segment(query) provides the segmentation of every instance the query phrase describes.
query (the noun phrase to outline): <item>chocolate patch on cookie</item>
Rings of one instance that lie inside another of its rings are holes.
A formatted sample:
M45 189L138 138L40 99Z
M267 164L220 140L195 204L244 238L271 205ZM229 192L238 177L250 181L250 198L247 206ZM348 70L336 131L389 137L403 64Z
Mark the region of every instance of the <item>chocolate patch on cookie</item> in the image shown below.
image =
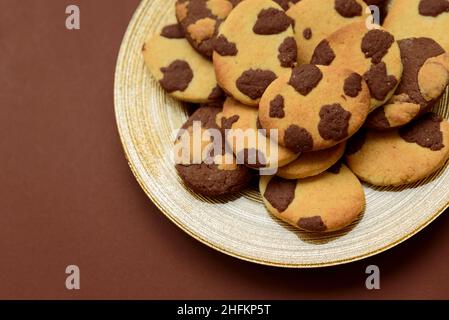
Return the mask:
M292 5L297 3L301 0L272 0L275 2L279 4L285 11L289 9L291 4Z
M280 212L284 212L292 202L295 197L295 192L297 181L284 179L277 176L274 176L269 182L263 195L268 202L277 210Z
M370 90L371 96L379 101L383 101L392 90L394 89L398 82L395 76L391 75L387 75L387 70L386 66L384 62L379 62L381 63L371 65L371 69L364 74L364 78Z
M326 39L323 39L317 46L314 51L313 55L311 59L311 64L324 65L328 66L332 63L336 56L329 43Z
M223 97L225 96L225 94L223 90L217 85L211 92L209 96L208 95L208 100L218 100Z
M355 135L350 138L346 146L345 153L345 154L349 156L354 154L361 150L366 140L366 133L367 133L366 129L362 128L362 129L358 131Z
M436 17L441 14L445 12L449 12L449 2L446 0L421 0L419 4L419 13L424 16L429 16Z
M221 35L215 40L214 45L214 50L219 54L222 56L233 56L237 55L238 51L235 43L229 42L225 36Z
M304 64L294 68L291 75L290 79L288 83L290 85L299 93L304 96L310 93L319 83L323 77L321 70L317 66L310 64Z
M234 115L228 118L222 117L221 120L221 128L224 130L231 129L233 124L239 120L239 115Z
M297 59L297 45L295 39L292 37L287 37L282 43L279 47L278 50L279 51L278 58L282 67L287 67L285 68L291 67L289 68L294 67L295 64Z
M303 31L303 36L306 40L310 40L312 37L312 32L311 28L305 28Z
M281 119L285 117L284 106L284 100L283 96L279 95L277 95L270 103L270 107L269 116L272 118L277 118Z
M182 125L181 129L187 130L190 127L192 127L194 122L197 121L201 122L201 127L205 129L219 129L216 122L216 118L218 113L222 110L222 106L218 104L214 103L210 103L208 104L203 104L196 110L193 113L186 122Z
M442 119L439 115L432 113L428 113L420 119L415 122L409 124L404 127L399 129L399 135L407 142L412 143L416 143L421 146L429 149L433 151L437 151L444 148L443 139L443 135L440 128Z
M387 54L389 49L394 42L394 37L389 33L385 31L377 29L373 29L365 34L362 40L361 49L365 56L365 58L371 58L371 62L375 64L381 62L382 58Z
M323 139L328 140L338 141L342 140L348 136L348 131L349 121L351 117L351 113L347 111L339 104L334 104L330 105L324 105L321 109L319 114L320 118L320 121L318 125L318 130L320 135Z
M296 153L312 151L313 147L313 139L311 135L307 130L296 125L290 125L286 130L284 134L284 143L285 147L292 151Z
M236 157L238 161L238 163L243 163L249 167L255 169L257 169L262 168L266 166L267 162L266 158L263 152L257 149L253 148L247 149L249 148L246 148L237 153Z
M297 224L299 228L300 228L307 231L314 232L322 232L327 230L327 228L322 219L320 216L313 216L315 217L301 218L300 218Z
M247 186L254 176L250 169L242 165L238 165L235 170L220 170L216 164L210 164L202 163L187 166L179 164L175 166L180 176L188 188L199 194L206 196L219 196L236 193L242 190Z
M362 89L362 81L363 79L359 74L355 73L351 73L345 80L343 89L345 94L350 97L357 97L360 92Z
M409 103L415 103L420 105L421 111L425 111L433 105L435 101L427 101L422 95L419 87L418 78L419 72L427 59L438 56L445 52L443 48L435 41L429 38L411 38L409 39L399 40L398 43L401 53L401 58L403 65L403 72L401 81L398 86L395 95L405 94L410 99Z
M385 111L383 107L380 107L375 110L369 114L365 124L366 127L371 129L382 130L387 129L391 127L389 122L387 118L386 119Z
M260 35L269 35L278 34L288 29L292 24L293 20L289 17L288 17L284 11L273 8L269 8L267 9L263 9L258 15L257 20L253 28L253 32Z
M244 94L254 100L259 98L262 96L266 89L277 77L275 73L269 70L254 69L250 69L243 72L241 76L236 80L236 85L239 90Z
M184 34L179 24L171 24L173 25L168 25L163 28L161 32L161 36L166 38L173 39L179 39L184 38Z
M341 170L342 164L341 160L338 161L327 170L329 172L335 174L339 174Z
M346 18L350 18L363 15L362 14L362 6L354 0L335 0L334 8L340 15Z
M176 60L167 67L164 67L160 69L163 74L163 78L159 82L164 89L169 93L176 91L184 91L188 86L193 78L193 72L191 68L187 62L182 60Z

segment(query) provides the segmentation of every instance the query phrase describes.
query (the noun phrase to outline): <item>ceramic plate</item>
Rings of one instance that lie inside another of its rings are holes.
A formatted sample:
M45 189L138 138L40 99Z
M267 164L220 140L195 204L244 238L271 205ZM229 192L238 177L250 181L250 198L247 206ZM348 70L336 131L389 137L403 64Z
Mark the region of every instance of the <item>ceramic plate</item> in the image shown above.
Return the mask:
M449 191L449 165L424 181L405 188L377 188L365 185L367 206L360 219L342 231L322 236L298 231L270 215L265 208L257 189L248 190L240 194L218 201L201 197L192 193L184 187L169 159L173 140L173 131L180 127L188 117L184 105L166 95L146 70L141 53L142 45L150 34L157 32L169 21L174 21L174 1L158 0L144 0L136 11L124 38L117 63L115 83L115 109L118 126L124 150L130 166L138 182L149 197L169 219L194 238L219 251L238 258L257 263L285 267L318 267L342 264L371 256L386 250L413 236L431 222L448 207ZM447 91L437 111L446 119L449 115L449 101Z

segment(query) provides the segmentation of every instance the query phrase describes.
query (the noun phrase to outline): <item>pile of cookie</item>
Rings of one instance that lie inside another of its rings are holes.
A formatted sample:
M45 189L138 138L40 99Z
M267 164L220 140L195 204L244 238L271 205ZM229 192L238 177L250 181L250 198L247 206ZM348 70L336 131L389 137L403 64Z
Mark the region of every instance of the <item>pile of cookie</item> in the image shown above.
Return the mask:
M187 141L189 154L176 164L176 168L185 185L194 192L205 196L216 197L238 192L258 178L261 195L268 210L277 217L303 230L314 232L327 232L341 229L355 220L364 209L365 197L360 180L376 186L395 186L411 184L429 176L443 166L449 157L449 123L433 112L449 81L449 37L445 34L449 28L449 0L176 0L175 5L176 19L147 41L142 48L145 62L153 76L167 93L180 100L199 104L176 138L175 146ZM236 136L228 133L234 131L254 132L255 138L238 143ZM373 24L374 3L382 14L382 26ZM192 138L198 130L206 140L193 147Z

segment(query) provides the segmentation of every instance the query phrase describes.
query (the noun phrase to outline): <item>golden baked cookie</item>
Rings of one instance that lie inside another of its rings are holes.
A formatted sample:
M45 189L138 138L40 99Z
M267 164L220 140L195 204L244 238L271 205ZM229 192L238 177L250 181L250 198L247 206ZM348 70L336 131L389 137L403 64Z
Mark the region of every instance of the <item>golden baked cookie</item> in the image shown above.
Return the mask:
M323 150L303 153L294 161L278 169L277 175L286 179L300 179L318 175L330 168L340 160L344 153L346 143L344 142L331 148Z
M223 89L237 100L247 105L257 106L263 93L269 84L282 74L289 71L296 61L297 53L296 43L293 37L292 21L278 4L270 0L245 0L236 7L222 24L214 48L213 61L218 82Z
M361 0L303 0L290 8L287 13L295 22L294 27L295 37L298 47L298 62L302 64L306 63L310 63L314 50L318 44L336 30L348 24L359 21L360 22L364 21L369 17L366 13L367 5Z
M217 84L212 63L195 51L188 43L178 25L175 24L164 27L160 33L153 36L145 43L142 49L143 56L146 64L151 73L165 91L179 100L191 102L202 103L212 101L219 99L223 96L223 92Z
M449 38L446 31L449 30L449 1L445 0L393 0L389 7L388 14L383 25L385 28L395 36L396 40L400 40L415 37L427 37L431 38L441 45L445 51L449 51Z
M351 170L362 180L377 186L396 186L408 184L418 181L430 175L443 166L449 157L449 123L434 113L429 113L399 129L383 131L363 130L348 142L346 161Z
M268 130L278 129L278 143L296 153L320 150L332 147L344 141L354 134L362 125L365 121L370 104L370 95L367 85L360 75L348 69L306 64L295 67L289 74L283 75L272 83L265 92L261 100L259 108L259 120L262 127Z
M449 82L449 56L439 44L432 39L428 38L411 38L398 41L404 68L401 81L392 98L383 106L377 109L370 114L366 122L366 126L371 129L381 130L403 126L418 116L426 112L429 112L439 100Z
M356 219L364 209L365 201L364 191L361 184L357 178L344 164L340 166L335 166L332 171L328 171L316 176L304 179L294 180L289 180L274 176L264 176L260 178L259 187L268 211L278 218L302 230L314 232L328 232L341 229L348 225Z
M323 65L328 65L349 68L363 76L368 85L372 98L370 111L371 111L384 104L393 94L401 78L403 68L400 53L399 47L392 34L380 28L370 30L366 27L365 22L357 22L343 27L333 33L324 40L319 43L312 56L311 63Z

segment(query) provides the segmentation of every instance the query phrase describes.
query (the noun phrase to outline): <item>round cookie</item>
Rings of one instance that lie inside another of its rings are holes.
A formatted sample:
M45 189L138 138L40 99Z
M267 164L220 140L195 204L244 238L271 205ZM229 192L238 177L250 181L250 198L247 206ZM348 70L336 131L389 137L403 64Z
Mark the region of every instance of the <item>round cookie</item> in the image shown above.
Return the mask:
M212 59L213 45L220 25L226 18L232 10L234 6L238 4L241 0L177 0L175 6L176 16L186 38L195 50L209 59Z
M440 98L449 82L449 56L440 45L430 38L411 38L398 41L401 52L402 63L404 67L402 79L392 98L383 106L372 112L368 117L366 123L367 128L381 130L402 126L406 124L418 116L426 112L430 111Z
M259 108L259 120L262 127L268 130L278 129L278 143L296 153L320 150L332 147L347 139L357 131L365 121L370 103L370 96L368 88L361 76L347 69L324 66L305 64L296 67L288 74L281 76L268 87L261 100Z
M223 92L217 84L212 63L197 53L189 44L183 36L182 32L177 24L165 26L160 33L153 36L145 43L142 49L144 59L147 66L153 76L160 84L165 91L179 100L198 103L202 103L219 99L223 97Z
M297 53L296 43L293 37L293 29L291 25L293 21L289 18L278 4L270 0L245 0L236 7L222 24L214 48L213 61L218 82L223 89L237 100L247 105L257 106L261 97L267 86L279 76L288 71L295 64Z
M320 42L331 34L336 30L348 24L359 21L365 21L368 17L366 12L367 8L366 4L361 0L302 0L287 11L287 13L295 22L294 27L295 37L298 47L298 63L309 63L315 48Z
M291 162L297 158L298 154L278 145L276 142L266 136L263 131L259 131L258 120L258 109L244 105L232 98L228 98L224 101L221 123L221 127L226 130L226 139L227 143L232 149L237 158L238 163L243 163L248 166L255 169L266 168L275 168L283 166Z
M338 66L343 66L351 69L363 76L368 85L372 98L370 111L384 104L393 94L401 78L403 68L402 65L399 47L392 35L383 29L376 29L368 30L364 22L358 22L346 26L336 31L324 40L319 43L314 52L311 61L314 64Z
M363 130L354 137L348 144L346 159L349 167L362 180L377 186L398 186L416 182L430 175L443 166L449 156L449 123L434 113L429 113L399 129L383 131Z
M251 170L245 166L236 164L236 160L234 156L225 152L224 137L217 123L221 109L215 105L203 105L195 112L181 128L175 143L175 167L186 186L196 193L206 196L218 196L230 194L240 191L246 187L253 177Z
M449 38L446 31L449 30L449 1L445 0L395 0L390 4L388 14L383 25L390 32L395 36L396 40L400 40L415 37L427 37L431 38L441 45L445 51L449 52Z
M344 153L346 142L337 145L331 148L319 151L302 153L296 160L278 169L277 175L285 179L300 179L318 175L327 170L337 163L343 155Z
M333 167L332 172L328 171L314 177L296 180L289 180L274 176L261 176L259 186L264 202L269 211L278 218L300 229L313 232L327 232L339 230L356 220L365 207L365 195L361 184L357 178L345 165Z

